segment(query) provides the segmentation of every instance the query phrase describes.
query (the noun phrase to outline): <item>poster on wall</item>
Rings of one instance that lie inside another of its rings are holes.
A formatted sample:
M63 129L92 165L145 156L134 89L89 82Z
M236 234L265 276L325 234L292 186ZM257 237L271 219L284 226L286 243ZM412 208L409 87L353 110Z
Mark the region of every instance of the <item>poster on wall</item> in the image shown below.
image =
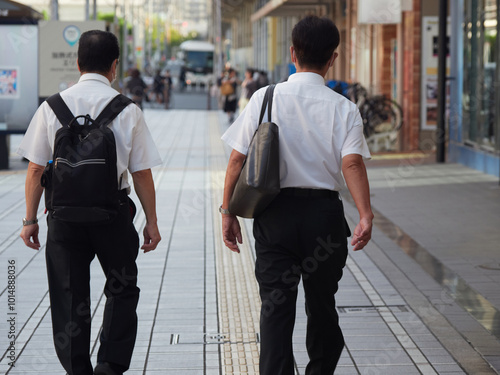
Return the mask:
M0 66L0 99L17 99L20 97L19 84L19 67L4 67Z
M99 21L69 22L61 21L43 21L39 23L40 39L39 89L39 98L45 98L72 86L79 81L80 74L76 62L77 58L78 42L80 37L83 32L94 29L105 30L105 21Z
M438 70L438 52L439 20L437 16L427 16L422 18L422 64L421 97L421 130L436 130L437 126L438 78L437 74ZM446 71L448 77L450 70L450 53L449 49L450 39L449 35L450 31L450 21L448 18L446 45L447 50ZM446 93L446 112L448 112L449 106L449 82L447 82Z

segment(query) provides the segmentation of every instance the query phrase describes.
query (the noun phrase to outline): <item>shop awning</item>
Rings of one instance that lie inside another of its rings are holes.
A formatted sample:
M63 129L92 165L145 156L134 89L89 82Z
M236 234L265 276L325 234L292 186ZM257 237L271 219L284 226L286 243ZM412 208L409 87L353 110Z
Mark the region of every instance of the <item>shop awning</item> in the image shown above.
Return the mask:
M28 22L29 23L39 20L43 19L43 14L26 5L17 2L6 0L0 0L0 24L24 23Z
M318 13L320 10L328 5L323 1L319 0L271 0L250 16L253 23L261 18L270 16L275 17L300 16L313 12Z
M222 14L222 18L228 20L234 17L236 17L240 14L241 6L244 3L250 3L254 0L221 0Z

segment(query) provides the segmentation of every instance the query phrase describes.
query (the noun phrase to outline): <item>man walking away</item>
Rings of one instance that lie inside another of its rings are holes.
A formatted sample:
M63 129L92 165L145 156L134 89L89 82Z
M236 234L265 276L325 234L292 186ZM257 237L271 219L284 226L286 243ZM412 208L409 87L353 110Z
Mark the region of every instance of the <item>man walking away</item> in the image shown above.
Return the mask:
M142 109L142 105L143 99L147 99L146 92L147 86L141 77L141 73L140 73L139 69L135 68L131 70L131 77L126 86L126 90L131 96L132 100Z
M161 239L157 224L154 184L150 168L161 163L160 157L147 127L141 110L133 103L124 108L108 126L113 134L116 145L116 175L108 177L112 182L115 177L119 190L114 219L101 223L74 223L83 217L62 218L56 215L57 210L49 210L47 219L48 225L46 256L54 340L57 355L66 372L71 375L112 375L121 374L129 368L137 333L137 321L136 308L139 298L136 258L138 254L139 238L132 221L132 212L128 197L130 189L127 173L131 173L135 188L145 213L144 243L141 248L146 252L154 250ZM79 43L77 64L82 76L78 83L60 94L63 101L74 115L86 115L86 122L97 117L118 93L110 84L116 77L119 54L119 45L116 37L108 32L93 30L82 34ZM54 150L56 132L63 126L49 104L44 101L37 111L31 122L17 153L30 160L26 180L26 216L23 220L22 238L28 247L38 250L41 246L38 237L37 211L43 191L40 181L45 166L59 150ZM90 263L96 255L106 276L105 292L106 298L100 344L97 359L98 363L94 371L90 359L91 308L90 303ZM62 164L69 165L76 171L84 166L93 167L92 161L72 162L61 160ZM66 198L79 204L79 194L68 190ZM74 157L82 159L89 150L82 147L80 154L75 153ZM62 175L62 181L52 181L52 185L72 178L69 173ZM75 180L75 190L81 187ZM88 138L82 133L81 142ZM107 162L93 160L98 164ZM86 187L91 181L84 181Z
M297 70L287 81L275 87L271 119L279 128L281 191L261 215L254 219L253 229L257 259L255 268L262 304L260 319L261 346L260 375L291 375L295 373L292 343L298 285L302 277L305 294L307 321L306 345L309 358L306 375L328 375L333 374L344 346L344 340L338 321L334 298L347 256L347 238L350 234L344 215L343 206L338 192L344 187L343 174L360 216L351 243L356 251L361 249L370 241L373 216L370 205L368 181L363 159L371 157L363 133L363 123L355 104L325 86L324 77L338 55L335 51L339 43L339 31L331 19L306 16L293 28L292 35L291 59ZM238 245L242 241L240 226L236 217L228 211L228 204L258 122L261 107L266 90L262 88L254 94L244 111L221 138L233 148L227 168L222 207L223 241L232 251L239 252Z

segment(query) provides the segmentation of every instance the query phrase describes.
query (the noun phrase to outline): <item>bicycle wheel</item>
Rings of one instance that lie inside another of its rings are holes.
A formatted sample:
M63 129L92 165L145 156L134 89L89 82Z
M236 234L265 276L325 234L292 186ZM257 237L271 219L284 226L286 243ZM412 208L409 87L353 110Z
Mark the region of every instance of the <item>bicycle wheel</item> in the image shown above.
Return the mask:
M396 132L401 128L403 121L402 110L398 103L383 96L376 96L369 99L365 102L365 108L363 112L365 113L365 136L369 137L372 133L383 133Z
M349 99L358 105L368 96L368 93L366 89L359 83L352 83L354 84L349 84L347 90L347 94Z

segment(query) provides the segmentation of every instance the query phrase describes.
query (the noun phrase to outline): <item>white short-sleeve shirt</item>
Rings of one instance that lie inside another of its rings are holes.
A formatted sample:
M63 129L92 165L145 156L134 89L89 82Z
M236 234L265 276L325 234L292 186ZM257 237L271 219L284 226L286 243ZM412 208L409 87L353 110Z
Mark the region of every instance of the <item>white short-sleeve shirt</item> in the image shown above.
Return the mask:
M358 154L368 160L371 156L363 132L363 123L356 105L344 97L325 86L323 77L315 73L305 72L292 74L287 81L277 85L274 92L271 119L279 128L280 162L281 188L292 187L341 190L345 185L341 170L342 158L350 154ZM235 150L246 155L250 142L257 127L262 104L266 88L262 88L254 94L245 109L227 131L222 135L222 140ZM267 110L263 120L267 122Z
M161 164L161 159L144 119L142 111L135 105L131 104L126 107L113 121L109 126L115 136L117 156L117 178L123 175L121 189L129 188L127 170L133 173L137 171L148 169ZM39 165L45 166L48 161L52 159L56 132L62 126L48 103L44 102L39 107L32 120L17 152L22 156ZM94 120L118 92L112 88L107 78L100 74L88 73L82 75L78 83L61 93L61 97L75 116L89 114Z

